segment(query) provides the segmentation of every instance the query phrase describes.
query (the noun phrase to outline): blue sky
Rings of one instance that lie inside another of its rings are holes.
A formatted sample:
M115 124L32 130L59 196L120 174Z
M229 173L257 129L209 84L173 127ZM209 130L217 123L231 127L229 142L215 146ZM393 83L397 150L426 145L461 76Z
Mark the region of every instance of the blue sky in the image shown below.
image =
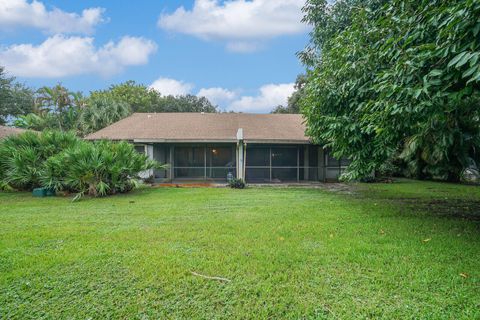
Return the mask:
M304 70L295 55L308 42L308 29L300 22L303 0L244 0L138 1L116 0L106 1L0 0L0 65L5 66L8 72L27 84L36 87L55 84L60 82L72 90L88 92L131 79L152 86L163 94L179 94L188 93L205 95L223 109L247 112L267 112L279 104L283 104L290 93L296 76Z

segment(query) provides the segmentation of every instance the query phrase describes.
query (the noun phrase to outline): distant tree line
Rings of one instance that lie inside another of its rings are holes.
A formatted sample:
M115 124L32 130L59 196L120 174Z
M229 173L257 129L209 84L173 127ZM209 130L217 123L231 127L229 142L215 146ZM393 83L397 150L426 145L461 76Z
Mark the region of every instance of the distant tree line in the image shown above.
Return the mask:
M43 87L37 90L31 89L7 75L4 68L0 66L0 124L10 123L17 127L41 131L46 129L66 131L72 131L81 136L94 132L128 116L133 112L218 112L218 108L206 98L192 95L163 95L159 92L142 84L131 81L111 86L105 90L92 91L87 97L81 93L71 91L60 84L52 87Z

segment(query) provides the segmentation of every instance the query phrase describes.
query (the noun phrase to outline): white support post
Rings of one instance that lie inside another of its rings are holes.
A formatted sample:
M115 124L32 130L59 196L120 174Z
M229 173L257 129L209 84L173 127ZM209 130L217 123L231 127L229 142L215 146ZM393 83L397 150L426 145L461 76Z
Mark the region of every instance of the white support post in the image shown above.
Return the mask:
M237 132L237 157L238 161L237 168L237 178L240 179L245 180L245 160L244 155L245 157L244 144L243 129L239 128Z

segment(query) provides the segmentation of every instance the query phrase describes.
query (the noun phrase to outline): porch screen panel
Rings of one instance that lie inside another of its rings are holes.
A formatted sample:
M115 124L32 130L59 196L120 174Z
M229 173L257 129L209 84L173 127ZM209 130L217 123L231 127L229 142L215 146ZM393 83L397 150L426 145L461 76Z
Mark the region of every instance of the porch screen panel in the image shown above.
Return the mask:
M319 153L318 147L313 147L313 146L309 149L308 160L309 164L308 173L309 180L314 181L315 181L319 180L318 155L318 151Z
M275 167L296 167L297 165L297 148L295 147L273 147L272 150L272 166Z
M272 161L272 181L278 181L276 182L286 181L295 181L299 178L298 176L299 172L298 167L298 157L299 155L297 147L272 147L271 151Z
M268 168L252 168L247 167L245 175L246 181L253 182L270 182L270 169Z
M175 176L179 178L203 178L205 174L205 147L175 147Z
M246 165L248 167L269 167L270 165L270 148L264 147L250 147L252 148L247 148L247 152Z
M230 172L234 177L236 173L235 156L235 152L234 148L228 146L224 147L221 146L217 147L207 147L207 178L218 179L227 179L227 176Z
M296 181L297 179L297 168L280 168L276 167L278 168L272 168L272 180L273 182L292 181Z
M247 149L245 177L247 181L256 182L268 182L271 180L270 173L270 147L253 147Z
M253 146L247 147L246 158L246 180L253 182L271 182L296 181L300 178L300 174L303 176L303 172L300 173L299 167L299 150L298 146Z

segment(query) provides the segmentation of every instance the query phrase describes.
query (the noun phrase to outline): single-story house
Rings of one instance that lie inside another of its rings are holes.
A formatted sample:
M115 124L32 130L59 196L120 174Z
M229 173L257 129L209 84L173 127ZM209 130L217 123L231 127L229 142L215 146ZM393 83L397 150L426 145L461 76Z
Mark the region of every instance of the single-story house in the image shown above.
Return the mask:
M0 125L0 140L5 138L11 135L14 135L22 133L26 131L26 130L18 128L16 128L5 126Z
M305 134L305 125L302 116L297 114L256 114L234 113L134 113L134 114L92 134L88 135L85 139L94 140L104 139L129 141L134 144L136 149L161 163L169 164L169 168L164 170L156 170L149 173L156 181L203 180L212 180L225 181L229 177L241 178L250 183L316 181L336 180L348 164L347 160L336 160L321 146L312 144Z

